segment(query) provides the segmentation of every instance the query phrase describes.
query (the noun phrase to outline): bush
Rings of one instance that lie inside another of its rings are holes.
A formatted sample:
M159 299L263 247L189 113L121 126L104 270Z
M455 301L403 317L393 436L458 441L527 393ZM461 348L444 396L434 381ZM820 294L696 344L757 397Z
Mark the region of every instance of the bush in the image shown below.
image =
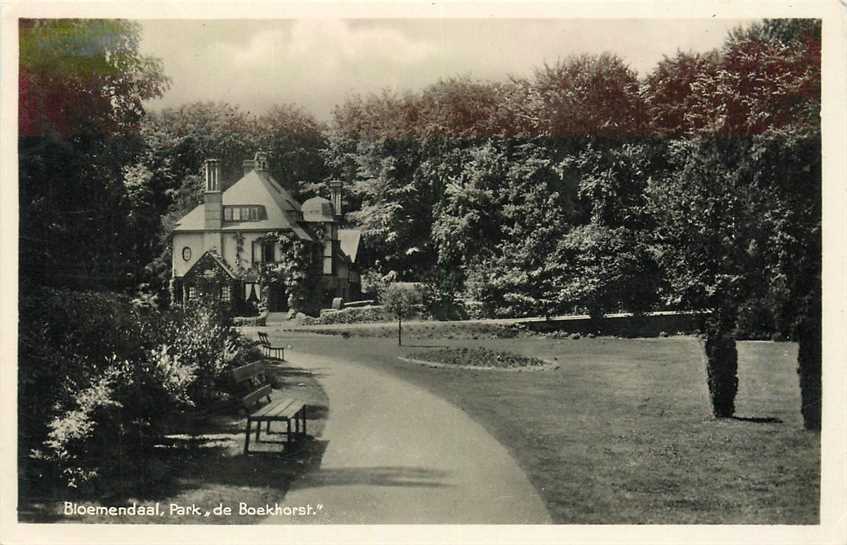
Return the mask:
M27 291L21 298L19 341L19 446L21 459L42 463L52 477L73 488L91 485L99 476L143 474L148 453L174 413L202 405L221 396L218 387L227 368L253 358L255 347L235 335L221 309L199 303L179 312L163 314L148 305L135 305L128 298L114 294L45 289ZM30 464L25 461L22 471L26 480Z
M305 325L350 324L358 323L377 322L384 321L390 317L381 305L373 305L375 306L348 308L336 311L328 311L322 312L320 316L316 318L308 318L302 321Z
M763 298L755 298L747 301L739 307L738 316L736 327L736 337L740 339L763 340L771 338L773 334L777 333L776 328L776 322L773 310L773 303Z
M163 322L163 349L179 361L189 362L194 367L196 376L190 387L190 398L195 404L204 405L222 398L224 371L238 364L237 355L239 350L233 350L232 343L236 341L237 335L232 328L230 319L221 305L198 300L173 314L168 321Z
M720 320L716 319L711 321L707 326L705 342L705 353L707 361L707 379L714 416L721 418L733 416L735 408L734 403L738 387L737 368L737 356L736 341L733 335L727 332L725 324L716 323Z

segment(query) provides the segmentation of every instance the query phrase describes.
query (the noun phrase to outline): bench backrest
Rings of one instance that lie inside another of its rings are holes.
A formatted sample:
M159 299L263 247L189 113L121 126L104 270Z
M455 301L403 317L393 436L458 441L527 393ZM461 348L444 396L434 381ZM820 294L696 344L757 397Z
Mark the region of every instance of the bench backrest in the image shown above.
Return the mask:
M241 400L244 407L251 407L257 404L260 399L271 394L272 388L267 382L266 369L263 361L255 361L232 370L232 374L234 382L241 387L243 391L248 392Z
M269 338L267 334L263 332L258 332L259 339L261 344L265 346L270 346L270 343Z

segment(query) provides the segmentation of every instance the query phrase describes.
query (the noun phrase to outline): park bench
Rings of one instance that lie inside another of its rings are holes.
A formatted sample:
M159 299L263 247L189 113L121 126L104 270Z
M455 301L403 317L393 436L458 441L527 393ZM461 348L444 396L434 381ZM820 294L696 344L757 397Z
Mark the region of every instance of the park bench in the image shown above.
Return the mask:
M259 442L262 424L266 424L266 433L271 434L271 422L286 422L287 428L285 434L286 446L293 444L306 436L306 403L293 398L285 398L275 401L271 400L272 387L267 381L264 362L256 361L232 370L232 375L235 383L241 387L243 392L248 392L241 399L241 404L247 412L247 419L245 433L244 454L248 454L253 423L256 422L255 441ZM266 404L262 404L263 399L267 400Z
M263 332L258 332L259 340L263 350L264 355L269 358L277 359L284 361L284 346L273 346L271 343L267 334Z

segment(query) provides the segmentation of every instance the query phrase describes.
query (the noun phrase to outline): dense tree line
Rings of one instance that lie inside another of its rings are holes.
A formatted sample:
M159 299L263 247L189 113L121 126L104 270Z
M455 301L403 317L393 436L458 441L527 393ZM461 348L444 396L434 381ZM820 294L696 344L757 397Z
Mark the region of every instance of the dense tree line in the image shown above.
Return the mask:
M138 27L124 22L24 22L21 35L21 276L61 287L89 284L123 289L145 283L161 291L170 272L169 235L175 221L202 199L200 173L204 157L220 157L225 178L231 182L240 174L241 162L260 146L271 151L274 175L301 197L324 192L329 180L343 180L347 221L364 229L362 267L372 275L431 282L448 317L461 299L477 300L490 316L546 315L583 309L596 317L613 310L647 311L661 306L709 311L705 346L715 415L731 416L737 380L734 334L739 323L798 339L806 425L819 427L821 214L820 103L820 21L769 20L730 32L720 50L668 56L642 79L616 55L573 55L536 68L530 77L488 82L465 76L441 80L420 91L353 96L337 106L328 128L294 105L282 105L258 116L226 104L198 103L145 115L140 103L168 88L160 63L137 53Z

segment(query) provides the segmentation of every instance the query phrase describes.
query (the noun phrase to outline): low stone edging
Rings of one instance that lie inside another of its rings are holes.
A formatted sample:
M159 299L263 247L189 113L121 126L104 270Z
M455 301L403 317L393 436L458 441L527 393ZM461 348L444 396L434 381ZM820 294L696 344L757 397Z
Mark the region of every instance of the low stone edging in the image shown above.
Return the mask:
M398 356L401 361L437 368L446 368L468 370L498 371L509 372L520 372L527 371L531 372L538 371L554 370L559 368L559 364L548 361L546 365L536 366L512 367L477 366L469 365L456 365L409 358Z

